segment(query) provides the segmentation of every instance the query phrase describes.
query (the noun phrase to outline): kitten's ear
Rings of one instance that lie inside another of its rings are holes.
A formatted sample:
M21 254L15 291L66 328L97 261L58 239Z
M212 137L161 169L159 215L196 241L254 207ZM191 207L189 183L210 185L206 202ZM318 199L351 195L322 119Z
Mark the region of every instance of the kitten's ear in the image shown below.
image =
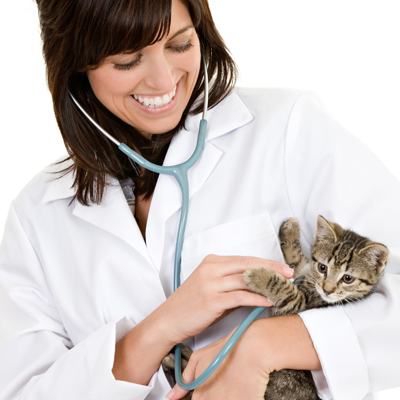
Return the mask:
M321 216L318 216L317 223L317 230L315 236L315 241L328 241L336 243L343 233L343 228L339 225L335 223L331 223Z
M369 257L371 261L377 264L379 270L383 270L387 263L389 258L389 251L387 247L382 244L374 242L368 242L364 248L358 251L359 255L363 255Z

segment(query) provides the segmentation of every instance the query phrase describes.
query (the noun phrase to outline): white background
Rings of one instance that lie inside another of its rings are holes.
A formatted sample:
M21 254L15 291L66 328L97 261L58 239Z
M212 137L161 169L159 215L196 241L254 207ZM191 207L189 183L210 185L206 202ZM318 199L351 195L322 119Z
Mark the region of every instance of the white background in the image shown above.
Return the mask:
M209 0L216 24L240 67L240 86L289 87L316 91L334 116L373 150L396 177L400 179L399 143L400 131L399 111L400 107L400 63L399 50L400 32L398 0ZM0 115L2 144L0 150L1 195L0 200L0 233L3 228L9 204L26 182L45 166L65 153L52 111L52 104L46 87L44 65L42 60L36 7L33 0L4 1L0 15L1 58L0 69L1 100ZM382 400L400 400L400 388L379 393Z

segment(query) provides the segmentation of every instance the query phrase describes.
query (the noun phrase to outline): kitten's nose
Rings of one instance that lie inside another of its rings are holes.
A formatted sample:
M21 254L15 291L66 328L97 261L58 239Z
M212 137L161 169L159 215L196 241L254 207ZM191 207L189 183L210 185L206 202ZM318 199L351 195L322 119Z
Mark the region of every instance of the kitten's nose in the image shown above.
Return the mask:
M329 284L325 284L323 287L323 289L326 295L330 295L331 294L335 291L335 287Z

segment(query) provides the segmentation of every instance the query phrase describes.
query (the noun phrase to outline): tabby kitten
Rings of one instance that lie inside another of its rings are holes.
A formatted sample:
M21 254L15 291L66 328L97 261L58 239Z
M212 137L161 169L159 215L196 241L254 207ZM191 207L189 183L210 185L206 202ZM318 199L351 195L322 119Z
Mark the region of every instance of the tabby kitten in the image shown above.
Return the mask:
M389 251L384 245L374 242L351 231L341 228L338 224L329 222L320 216L317 221L317 229L312 250L312 262L303 253L300 243L300 229L296 219L290 218L283 223L279 232L281 247L285 260L295 271L293 284L278 273L261 268L248 269L244 274L244 279L250 290L265 296L274 303L272 310L275 315L293 314L310 309L357 301L369 295L382 276L389 257ZM320 400L310 371L280 370L271 373L264 400ZM162 366L171 387L175 385L174 370L174 355L172 351L163 361ZM187 365L191 352L186 346L182 346L182 372ZM189 392L183 400L190 400L193 392Z
M255 268L248 270L244 273L244 279L250 290L263 295L273 302L272 312L276 315L295 314L309 309L353 302L362 299L372 293L373 289L382 277L389 255L387 247L361 236L350 230L345 230L336 223L332 223L319 216L317 222L317 229L314 243L312 247L312 262L303 253L300 243L300 230L297 220L293 218L287 219L280 228L279 236L281 243L281 248L286 262L295 269L294 282L289 281L276 272L267 270L263 268ZM270 373L270 378L265 395L265 400L319 400L318 394L310 371L281 370Z

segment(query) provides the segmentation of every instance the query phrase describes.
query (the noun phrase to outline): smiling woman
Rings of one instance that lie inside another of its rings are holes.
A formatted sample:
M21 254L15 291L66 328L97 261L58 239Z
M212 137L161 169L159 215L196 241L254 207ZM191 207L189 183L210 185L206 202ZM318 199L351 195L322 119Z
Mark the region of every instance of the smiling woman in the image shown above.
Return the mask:
M241 273L251 266L275 270L286 278L293 272L284 265L277 235L281 222L290 216L299 218L306 250L312 242L318 213L390 246L391 257L385 275L374 294L357 304L255 321L215 375L194 392L193 399L262 400L271 369L310 369L322 400L373 400L375 392L400 385L399 257L400 185L380 163L327 112L315 94L299 89L263 89L259 86L289 86L316 90L348 127L374 125L372 145L386 158L391 150L397 155L393 132L398 133L398 96L389 97L389 91L396 92L399 65L394 57L399 26L389 0L380 6L363 0L326 2L314 0L276 2L256 0L209 1L217 24L241 68L241 83L258 89L234 88L236 67L216 28L206 0L38 0L48 81L58 126L49 126L50 97L40 97L44 67L33 68L41 51L34 45L36 13L29 0L4 4L17 10L0 13L7 30L2 67L10 105L4 118L10 122L2 151L4 212L17 189L9 189L55 159L60 152L48 143L61 132L70 159L41 171L12 203L0 251L0 281L2 285L0 315L1 336L11 338L0 350L0 398L113 399L162 400L171 388L159 363L175 344L184 340L195 353L183 379L190 381L207 366L235 327L249 314L249 306L271 306L269 300L249 292ZM94 128L71 101L69 90L102 127L156 164L172 165L186 161L194 149L202 110L204 73L201 57L205 56L210 82L209 127L203 154L189 173L190 208L182 256L182 287L172 294L173 260L181 197L175 180L138 169ZM175 399L185 394L177 388L169 397ZM29 10L21 13L20 4L25 1ZM358 114L353 124L345 117Z
M138 174L127 159L98 134L96 129L84 120L68 95L69 90L82 106L109 132L113 132L115 137L138 151L150 161L161 164L171 139L183 127L187 115L199 112L203 104L192 105L201 97L203 85L201 54L207 59L209 76L216 76L210 91L209 103L212 108L230 93L235 82L236 72L235 65L215 27L207 3L197 0L180 1L160 0L157 7L147 2L120 2L106 1L93 3L89 8L85 2L77 3L73 0L60 2L39 0L44 56L47 67L48 85L52 95L56 118L70 158L75 163L65 169L66 173L74 171L77 185L76 198L85 204L89 201L100 202L105 185L105 173L121 180L129 176L135 180L137 196L144 195L145 200L151 197L156 181L156 176L151 170ZM56 36L53 30L57 30L64 33ZM58 16L53 20L55 11Z

